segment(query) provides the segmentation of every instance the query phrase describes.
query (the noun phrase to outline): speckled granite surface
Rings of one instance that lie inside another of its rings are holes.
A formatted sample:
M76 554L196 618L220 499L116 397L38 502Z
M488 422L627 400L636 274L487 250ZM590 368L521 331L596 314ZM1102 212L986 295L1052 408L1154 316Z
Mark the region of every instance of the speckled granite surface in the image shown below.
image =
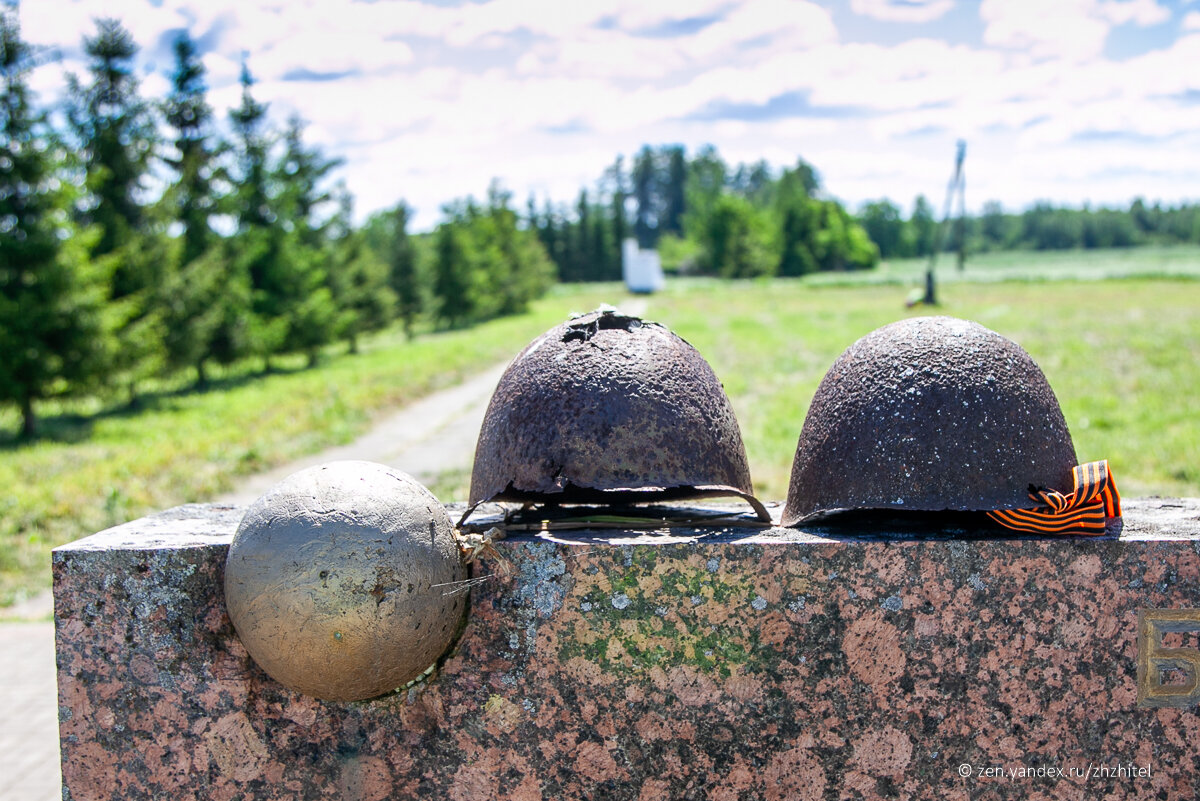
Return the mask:
M1200 500L1129 499L1120 539L972 539L975 533L952 527L933 536L860 537L832 530L730 530L702 539L594 532L568 543L526 537L499 543L515 570L474 584L468 628L437 674L421 687L364 703L329 704L287 692L255 667L240 644L222 608L223 559L239 509L186 506L59 548L54 561L64 795L67 799L505 799L1195 798L1200 780L1200 708L1138 708L1136 661L1138 608L1200 608ZM1197 648L1196 634L1184 632L1167 646Z

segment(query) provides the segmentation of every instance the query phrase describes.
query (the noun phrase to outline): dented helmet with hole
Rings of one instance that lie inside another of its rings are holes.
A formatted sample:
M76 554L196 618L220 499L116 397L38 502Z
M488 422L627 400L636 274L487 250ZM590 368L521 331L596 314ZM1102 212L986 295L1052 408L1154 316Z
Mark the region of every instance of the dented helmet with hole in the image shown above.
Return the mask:
M270 489L248 508L234 536L227 556L224 582L227 611L243 645L264 672L286 687L321 699L339 701L363 700L389 692L422 675L450 647L465 613L465 596L452 590L468 578L446 510L430 492L405 472L363 460L326 463L294 473Z
M690 344L661 325L604 308L569 320L533 341L515 359L502 376L489 405L477 445L467 514L481 502L495 500L546 503L630 503L735 494L748 501L765 520L766 512L754 496L742 439L731 405L711 367Z
M877 509L982 511L1030 507L1029 487L1070 487L1076 459L1073 444L1058 402L1041 369L1019 345L977 323L943 316L908 319L879 328L851 345L835 362L821 382L812 401L797 446L782 523L788 526L824 513L850 509Z

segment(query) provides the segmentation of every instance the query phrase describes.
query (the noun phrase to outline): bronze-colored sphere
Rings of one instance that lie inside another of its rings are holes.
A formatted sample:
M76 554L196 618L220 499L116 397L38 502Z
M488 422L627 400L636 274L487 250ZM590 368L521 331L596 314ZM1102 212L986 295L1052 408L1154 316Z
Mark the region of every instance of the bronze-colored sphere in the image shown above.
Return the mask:
M468 510L489 499L546 503L628 503L721 494L741 495L765 516L766 512L754 497L744 447L732 407L712 369L695 348L663 326L609 310L599 310L569 320L536 339L515 358L501 378L487 410L475 453Z
M1039 366L1019 345L976 323L944 316L907 319L879 328L854 343L834 362L815 393L799 438L782 523L789 526L819 514L844 509L880 509L980 511L1029 507L1029 485L1069 489L1076 460L1072 441L1058 402Z
M464 594L452 592L453 584L467 578L446 510L430 492L406 473L362 460L330 463L303 470L284 479L249 507L232 541L226 563L225 590L228 613L246 649L263 670L286 687L324 700L345 701L371 698L393 690L422 674L450 646L464 612Z

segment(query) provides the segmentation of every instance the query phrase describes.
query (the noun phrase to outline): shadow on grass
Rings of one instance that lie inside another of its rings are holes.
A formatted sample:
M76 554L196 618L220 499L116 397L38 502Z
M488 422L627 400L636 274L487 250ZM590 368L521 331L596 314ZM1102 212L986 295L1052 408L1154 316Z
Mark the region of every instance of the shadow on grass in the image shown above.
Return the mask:
M37 432L32 436L25 436L18 430L0 431L0 452L15 451L41 443L72 444L90 439L96 422L111 419L129 419L151 412L177 410L184 399L233 390L271 376L288 375L304 372L312 368L305 364L296 366L273 365L269 371L242 372L217 378L210 378L203 384L191 383L185 386L152 390L140 395L133 401L115 402L91 414L65 412L37 417Z

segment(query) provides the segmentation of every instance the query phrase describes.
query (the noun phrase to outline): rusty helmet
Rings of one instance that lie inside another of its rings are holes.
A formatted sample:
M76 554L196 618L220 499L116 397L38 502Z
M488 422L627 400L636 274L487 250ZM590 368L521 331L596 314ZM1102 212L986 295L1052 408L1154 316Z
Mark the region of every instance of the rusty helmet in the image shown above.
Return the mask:
M346 701L370 698L391 691L418 677L449 648L465 611L464 597L445 588L467 578L447 512L432 494L407 474L383 465L356 460L322 464L290 475L249 506L234 536L226 561L225 588L227 611L246 650L266 673L288 688L325 700Z
M907 319L876 329L850 346L835 362L818 386L800 435L781 524L791 525L823 513L848 509L879 509L980 511L1029 507L1029 486L1070 487L1076 455L1060 406L1041 369L1018 344L974 322L940 316Z
M663 326L605 308L573 318L537 338L518 355L503 374L488 407L476 449L466 518L479 503L495 500L553 503L630 503L733 494L748 501L764 521L770 518L754 496L745 451L733 410L716 375L695 348Z

